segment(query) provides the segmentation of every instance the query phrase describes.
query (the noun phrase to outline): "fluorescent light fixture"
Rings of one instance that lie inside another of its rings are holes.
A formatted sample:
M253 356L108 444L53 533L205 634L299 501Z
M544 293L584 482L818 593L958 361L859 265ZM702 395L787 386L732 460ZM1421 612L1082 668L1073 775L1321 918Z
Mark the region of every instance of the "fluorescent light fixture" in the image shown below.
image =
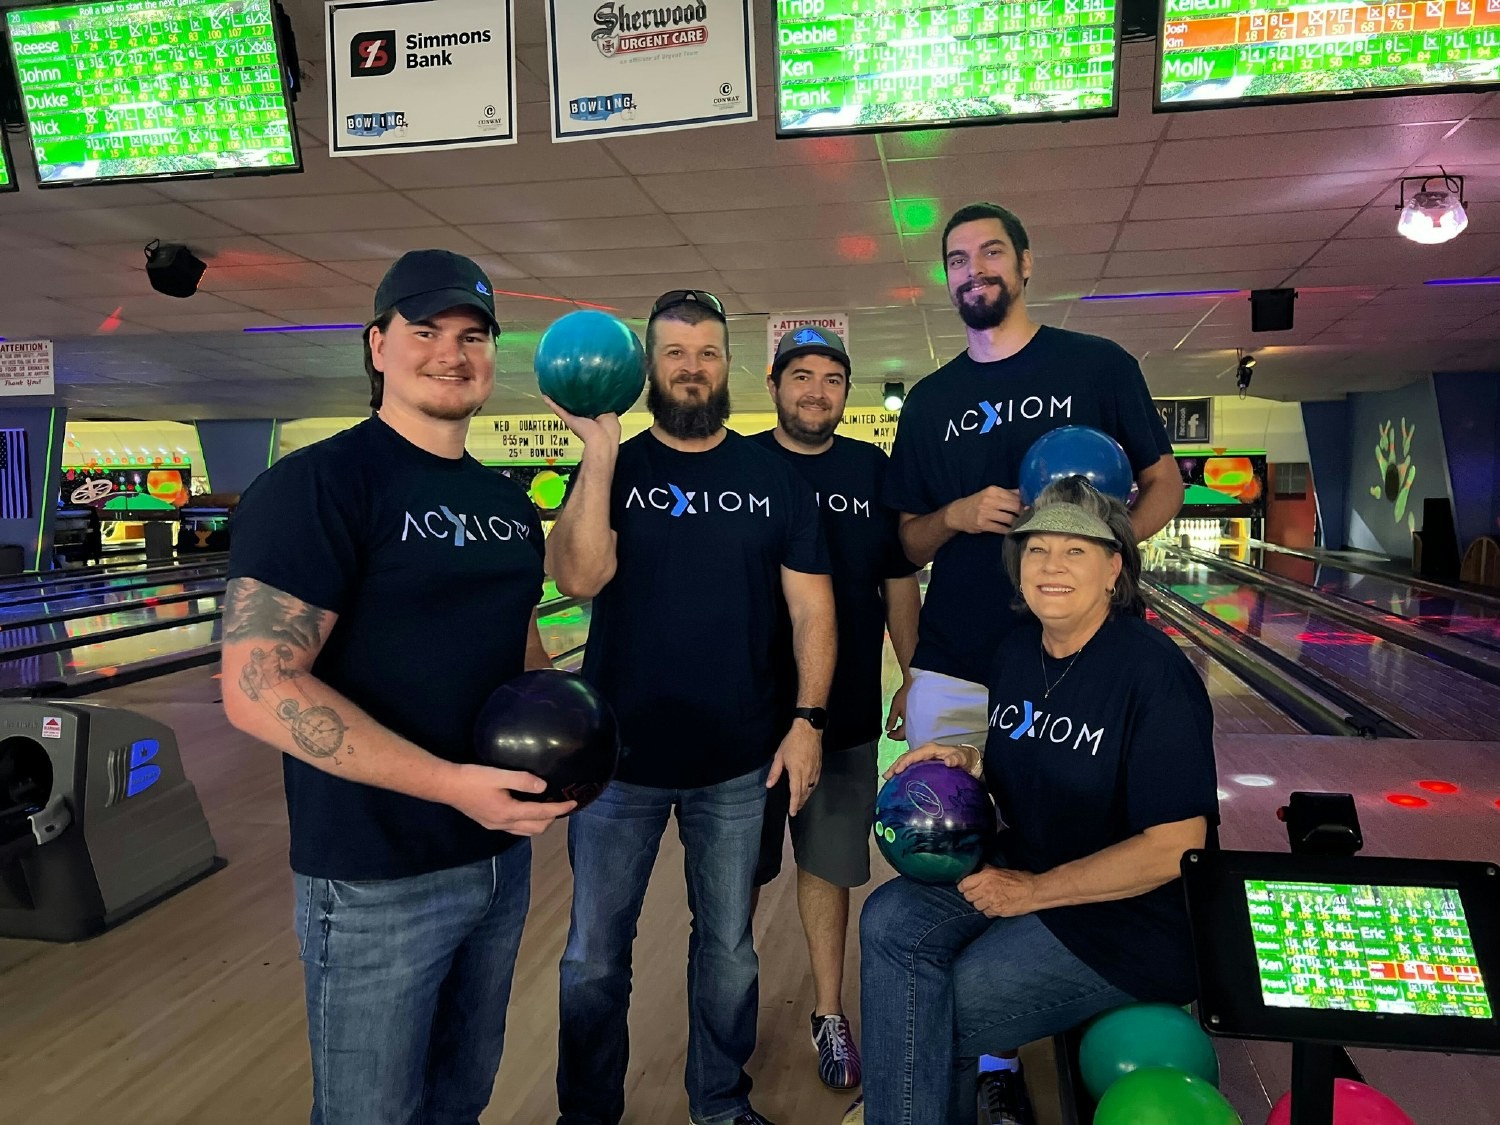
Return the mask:
M1430 286L1467 286L1500 285L1500 276L1494 277L1456 278L1434 279L1427 280L1422 284Z
M1224 296L1235 295L1244 291L1235 289L1216 290L1180 291L1093 295L1082 297L1082 301L1107 301L1167 298Z

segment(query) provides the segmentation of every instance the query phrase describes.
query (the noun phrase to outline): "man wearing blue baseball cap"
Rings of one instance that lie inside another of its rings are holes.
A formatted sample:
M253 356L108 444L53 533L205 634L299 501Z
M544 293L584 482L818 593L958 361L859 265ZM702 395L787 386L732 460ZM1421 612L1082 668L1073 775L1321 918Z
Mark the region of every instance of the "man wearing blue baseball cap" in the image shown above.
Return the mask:
M838 657L827 706L823 764L819 785L790 825L796 867L797 897L816 992L811 1029L820 1080L833 1089L849 1089L861 1084L860 1056L842 1001L850 890L870 880L869 836L877 789L877 752L882 726L901 739L910 661L916 643L920 596L915 571L900 545L897 515L879 501L888 457L874 445L837 434L853 376L844 341L834 332L810 324L782 335L766 384L777 411L777 427L750 438L790 465L814 490L829 551L837 616ZM789 794L783 784L769 794L755 885L764 886L780 873L788 820ZM903 678L887 717L882 715L882 653L887 627ZM787 682L782 688L789 696L797 686Z
M516 483L486 469L464 451L469 422L493 390L497 323L490 284L475 262L444 250L421 250L403 256L380 283L364 343L375 414L364 422L285 457L250 485L234 518L223 636L224 708L231 723L282 753L289 814L297 939L304 967L316 1125L472 1124L487 1105L500 1061L511 980L530 894L530 838L573 806L521 800L546 788L539 778L476 764L470 730L492 689L528 668L549 666L532 614L542 591L544 541L536 510ZM440 673L422 675L435 636L444 639Z

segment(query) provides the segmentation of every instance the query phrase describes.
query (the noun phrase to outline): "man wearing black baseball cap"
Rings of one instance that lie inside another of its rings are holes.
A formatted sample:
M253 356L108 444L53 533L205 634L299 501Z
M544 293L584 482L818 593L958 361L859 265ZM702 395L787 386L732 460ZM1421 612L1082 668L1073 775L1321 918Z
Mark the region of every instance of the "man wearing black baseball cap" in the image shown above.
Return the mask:
M530 841L573 805L520 801L546 787L537 777L476 764L470 728L491 691L527 668L549 666L532 614L542 591L544 540L536 510L516 483L486 469L464 451L468 425L493 390L497 324L490 284L475 262L441 249L406 254L381 281L364 343L376 415L350 429L287 456L250 485L234 518L223 637L224 707L231 723L283 753L296 899L295 923L305 975L316 1125L474 1122L487 1105L502 1053L506 1006L530 891ZM441 674L424 675L435 635L443 640Z
M810 324L787 331L779 341L766 385L777 410L778 426L750 438L787 463L814 488L829 552L837 619L838 659L828 699L820 784L790 823L796 867L797 899L816 990L811 1029L821 1081L837 1090L861 1084L861 1057L844 1013L842 993L850 891L870 879L869 836L877 790L877 754L882 725L882 651L887 627L903 678L883 727L901 739L910 662L916 644L920 597L915 570L900 546L897 514L878 503L888 458L877 446L834 433L842 420L852 377L852 365L843 340L830 330ZM788 818L788 792L783 784L769 794L755 886L766 885L780 873ZM796 683L785 683L784 696L796 692Z
M585 446L569 498L548 540L548 561L561 593L594 598L584 674L615 707L625 751L615 782L569 822L569 854L575 879L571 923L561 968L557 1125L619 1125L625 1111L633 941L663 832L674 814L678 822L692 921L688 944L688 1039L685 1081L691 1125L772 1125L750 1102L752 1082L745 1069L757 1043L758 965L751 924L752 889L767 790L784 773L790 780L794 812L817 784L823 711L834 664L834 602L812 489L779 460L723 426L729 412L729 329L721 301L703 290L673 290L653 304L646 332L652 428L621 444L619 419L610 413L591 420L557 411ZM799 708L778 710L778 663L795 660ZM779 643L778 614L792 619L792 653Z

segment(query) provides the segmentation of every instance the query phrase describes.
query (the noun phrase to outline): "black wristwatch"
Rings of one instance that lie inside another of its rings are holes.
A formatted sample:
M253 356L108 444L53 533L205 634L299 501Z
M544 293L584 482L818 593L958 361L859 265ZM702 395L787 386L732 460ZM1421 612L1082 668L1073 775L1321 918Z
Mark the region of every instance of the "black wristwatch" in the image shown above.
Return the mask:
M827 711L821 707L796 707L793 713L795 718L805 719L814 730L821 731L825 729L827 721Z

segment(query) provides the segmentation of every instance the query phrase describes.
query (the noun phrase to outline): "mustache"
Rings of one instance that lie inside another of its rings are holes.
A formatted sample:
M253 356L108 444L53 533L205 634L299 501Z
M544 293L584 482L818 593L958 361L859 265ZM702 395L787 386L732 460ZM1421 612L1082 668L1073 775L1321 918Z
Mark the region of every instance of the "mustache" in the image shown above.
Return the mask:
M976 276L961 285L957 291L960 296L967 294L978 289L993 285L1004 288L1004 281L999 277Z

